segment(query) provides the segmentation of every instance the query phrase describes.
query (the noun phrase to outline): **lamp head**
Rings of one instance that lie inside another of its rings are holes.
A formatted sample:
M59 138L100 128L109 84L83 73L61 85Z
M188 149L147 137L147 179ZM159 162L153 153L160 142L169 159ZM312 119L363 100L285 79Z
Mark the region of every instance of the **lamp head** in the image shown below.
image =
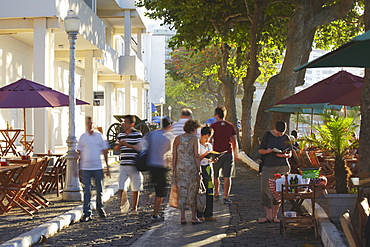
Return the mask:
M160 104L164 104L164 98L161 96L159 100L160 102Z
M72 32L78 32L79 30L80 24L80 20L78 16L77 16L73 10L69 10L67 15L64 20L64 24L65 30L67 33Z

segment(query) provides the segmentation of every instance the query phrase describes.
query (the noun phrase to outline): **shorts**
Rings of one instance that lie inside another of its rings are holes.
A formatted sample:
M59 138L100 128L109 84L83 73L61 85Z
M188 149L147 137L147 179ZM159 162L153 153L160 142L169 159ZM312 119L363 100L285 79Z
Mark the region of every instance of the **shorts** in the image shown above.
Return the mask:
M153 185L154 183L156 197L162 197L162 198L167 196L169 189L169 183L167 177L168 171L170 171L166 168L158 167L150 167L151 178Z
M214 176L214 177L218 178L219 176L219 171L221 167L222 169L222 173L223 177L230 177L232 172L233 166L233 155L229 153L227 153L220 157L218 161L213 164Z
M130 185L132 191L141 191L143 186L143 176L140 171L138 171L136 167L132 165L120 165L119 186L119 190L122 190L127 191Z

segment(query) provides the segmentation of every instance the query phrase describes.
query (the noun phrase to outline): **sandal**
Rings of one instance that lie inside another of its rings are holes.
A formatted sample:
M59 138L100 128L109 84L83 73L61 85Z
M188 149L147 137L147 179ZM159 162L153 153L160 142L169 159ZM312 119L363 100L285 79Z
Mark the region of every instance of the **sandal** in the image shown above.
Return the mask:
M266 217L264 218L263 218L257 221L258 223L262 224L267 223L271 223L272 221Z
M274 217L271 221L271 222L276 223L280 223L280 220L276 217Z
M194 225L200 224L203 222L201 221L197 218L193 218L191 222L193 226Z
M181 224L185 225L186 224L187 224L186 218L182 218L181 220Z

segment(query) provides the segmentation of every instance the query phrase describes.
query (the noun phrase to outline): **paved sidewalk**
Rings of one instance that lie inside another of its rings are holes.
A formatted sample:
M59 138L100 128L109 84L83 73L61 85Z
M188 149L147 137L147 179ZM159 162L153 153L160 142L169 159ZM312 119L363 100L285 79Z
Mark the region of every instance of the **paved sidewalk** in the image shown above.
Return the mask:
M220 220L216 222L209 222L199 225L188 224L184 226L179 223L179 211L171 208L164 208L165 221L157 223L150 222L151 209L144 195L140 199L139 216L124 215L119 211L117 194L113 196L106 204L107 218L94 217L93 221L83 223L77 222L53 236L49 238L42 238L40 243L34 246L155 246L285 246L323 246L320 238L316 239L311 229L303 230L288 230L286 241L279 232L279 223L258 224L256 220L264 216L260 201L260 180L256 171L252 170L243 162L237 164L236 177L233 181L232 190L234 196L230 197L234 203L230 205L215 204L215 216ZM60 226L63 222L57 218L53 222ZM81 208L77 208L74 213L81 214ZM35 229L35 235L40 234L40 230ZM10 246L23 246L21 245L6 245Z
M237 177L233 179L232 192L235 195L233 199L234 203L230 207L231 220L227 232L227 238L222 240L223 246L227 247L232 246L251 246L255 247L270 246L278 247L305 246L323 246L323 245L319 236L316 240L312 229L296 230L287 229L287 239L285 240L279 229L280 227L280 223L271 223L259 224L257 220L264 217L264 211L261 204L260 193L260 177L257 176L257 171L251 169L244 163L237 163Z
M199 225L193 225L189 222L185 225L181 225L180 222L179 210L170 207L165 210L165 220L147 232L134 243L131 247L139 247L144 246L148 247L167 246L222 246L222 239L226 237L226 230L230 222L229 205L224 205L220 202L214 202L214 216L219 220L216 222L205 222ZM186 214L188 221L190 220L191 211L187 211Z

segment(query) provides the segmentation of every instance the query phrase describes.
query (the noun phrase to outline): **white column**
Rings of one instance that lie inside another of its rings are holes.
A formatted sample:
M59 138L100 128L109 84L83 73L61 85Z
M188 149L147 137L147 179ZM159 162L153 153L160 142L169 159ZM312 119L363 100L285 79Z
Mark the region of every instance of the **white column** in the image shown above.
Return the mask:
M125 56L129 56L130 54L130 47L131 41L132 27L131 18L131 14L130 10L124 10L124 41L125 45L124 54Z
M53 87L54 85L53 69L54 55L54 35L51 31L47 29L47 22L46 18L34 18L34 51L34 59L33 63L34 69L34 76L33 80L38 83ZM48 149L51 149L49 142L49 131L48 110L45 108L35 108L34 111L34 153L46 153ZM54 129L52 125L49 129Z
M125 106L124 104L125 113L123 114L131 114L131 83L130 77L126 77L125 82Z
M143 112L144 107L145 109L144 105L143 94L143 85L142 83L138 83L137 85L138 97L138 108L137 110L139 118L143 119L144 117L145 119L145 114Z
M82 86L83 89L82 92L83 99L88 102L92 102L90 103L92 104L84 106L85 108L85 112L86 116L90 116L94 119L95 119L93 115L93 94L94 88L97 88L98 74L97 67L97 63L94 57L94 52L95 51L91 50L89 51L85 51L85 79Z
M105 107L105 129L102 130L105 131L110 127L110 126L113 122L113 112L115 112L116 101L115 100L116 97L114 97L114 90L113 83L111 83L107 82L106 84L105 82L105 103L104 101Z
M137 33L137 56L141 61L142 57L142 30L141 27Z

